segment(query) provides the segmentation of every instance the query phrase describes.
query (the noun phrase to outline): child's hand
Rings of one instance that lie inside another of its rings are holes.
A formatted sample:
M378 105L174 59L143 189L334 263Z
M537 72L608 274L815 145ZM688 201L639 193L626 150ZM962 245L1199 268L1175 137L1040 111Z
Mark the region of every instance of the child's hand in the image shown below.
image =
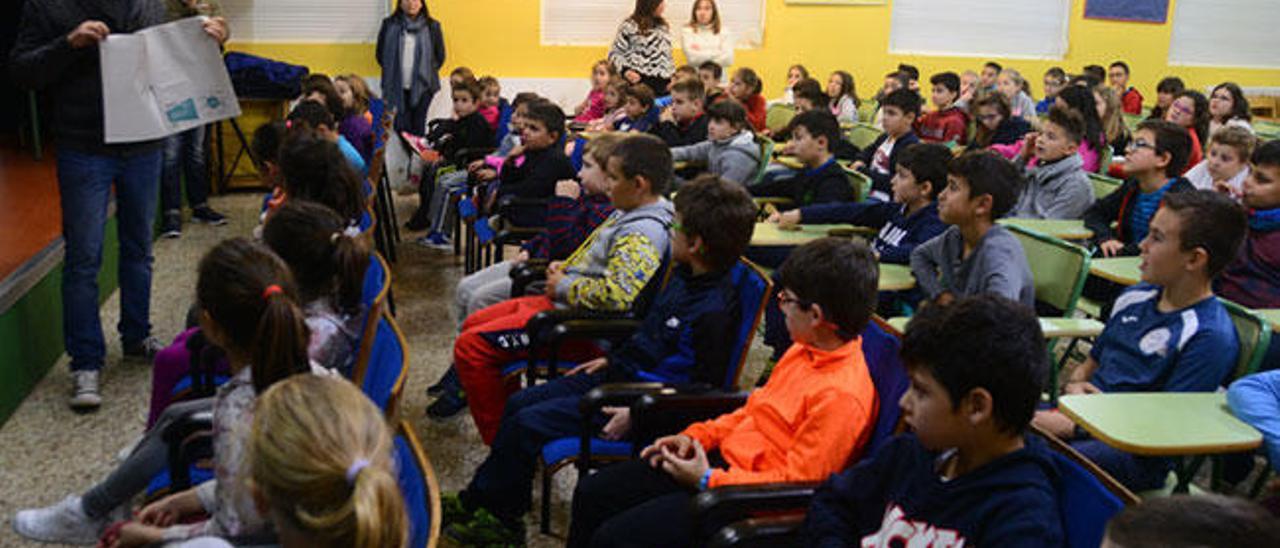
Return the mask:
M1110 258L1115 256L1121 252L1125 246L1123 243L1115 239L1110 239L1099 244L1099 248L1102 252L1104 257Z
M801 222L801 214L799 209L794 209L780 213L775 213L775 215L771 216L770 220L779 223L779 228L786 229L791 229L797 227ZM772 220L776 215L777 221Z
M608 367L608 357L600 357L580 364L568 371L565 375L568 376L579 374L584 374L589 375Z
M482 168L473 173L476 179L482 182L486 182L494 180L497 176L497 171L491 168Z
M1060 439L1069 439L1075 436L1075 423L1069 418L1055 410L1042 410L1035 413L1032 423Z
M630 425L630 408L626 407L603 407L602 412L611 417L602 430L601 435L604 439L613 441L621 440L629 431Z
M78 49L94 45L105 39L110 32L109 27L103 22L96 20L88 20L79 24L67 37L67 41L73 49Z
M866 164L860 160L854 162L850 165L850 169L855 171L859 171L863 169L866 165Z
M675 122L675 118L672 110L669 106L668 108L662 109L660 115L660 122Z
M546 271L545 294L550 298L554 299L556 288L565 275L562 267L564 263L558 262L553 262L548 267Z
M649 462L651 467L658 467L664 458L664 449L668 450L671 454L684 458L692 457L694 440L686 435L679 434L664 437L657 439L640 453L640 458Z
M184 491L166 496L142 508L135 517L136 521L142 524L158 527L167 527L174 524L187 513L182 498L188 492Z
M1038 132L1029 132L1024 137L1023 146L1020 152L1019 156L1024 163L1033 156L1035 152L1035 148L1038 137Z
M517 254L511 261L515 264L522 264L527 262L530 258L528 250L521 249Z
M580 183L574 180L569 179L556 182L555 195L558 197L566 198L574 200L578 199L582 191Z
M102 538L98 546L108 548L125 548L137 546L144 546L164 542L164 536L161 528L134 522L130 522L123 525L115 535L110 538Z
M220 16L213 16L205 19L203 23L203 30L220 45L225 43L229 36L229 31L224 18Z
M625 79L632 84L636 84L640 82L642 78L640 74L636 71L632 69L625 70L624 77Z
M1230 185L1227 181L1223 181L1215 180L1213 183L1214 190L1231 198L1237 201L1242 199L1242 194L1237 192L1235 188Z
M704 473L710 468L709 463L705 450L695 439L692 443L692 455L686 458L667 447L662 448L663 461L662 466L663 470L670 474L675 481L685 486L694 487L698 486Z

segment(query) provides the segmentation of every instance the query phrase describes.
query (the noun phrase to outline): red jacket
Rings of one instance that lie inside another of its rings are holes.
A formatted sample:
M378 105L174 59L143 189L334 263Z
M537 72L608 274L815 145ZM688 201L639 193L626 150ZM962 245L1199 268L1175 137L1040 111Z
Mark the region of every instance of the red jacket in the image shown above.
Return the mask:
M764 131L766 128L767 111L766 102L763 96L759 94L754 94L744 106L747 112L747 119L756 132Z
M1122 111L1129 114L1141 114L1144 99L1142 95L1136 88L1130 87L1127 91L1122 94Z
M960 144L965 144L967 140L968 116L962 109L954 107L943 110L926 113L917 119L914 130L922 141L933 143L945 143L954 141Z

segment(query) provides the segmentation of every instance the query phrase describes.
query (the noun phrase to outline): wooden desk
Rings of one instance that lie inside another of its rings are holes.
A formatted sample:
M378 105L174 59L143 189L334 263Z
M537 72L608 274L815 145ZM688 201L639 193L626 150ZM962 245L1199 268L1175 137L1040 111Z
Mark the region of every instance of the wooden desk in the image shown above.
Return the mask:
M1100 335L1105 325L1096 320L1075 318L1059 318L1041 317L1039 321L1045 339L1085 337L1091 337ZM889 324L900 332L904 332L910 318L904 317L896 317L888 320Z
M1081 220L1055 220L1012 218L999 219L998 223L1007 226L1016 226L1024 229L1064 240L1073 241L1087 240L1093 236L1092 231L1086 228Z
M1138 257L1115 257L1111 258L1094 258L1090 264L1090 274L1117 283L1128 286L1138 284L1141 280L1141 272L1139 266L1142 260Z
M1224 393L1121 393L1060 396L1059 409L1088 432L1108 445L1127 452L1145 456L1180 456L1239 452L1254 449L1261 445L1263 436L1256 430L1233 416L1227 407Z
M798 225L793 229L781 229L778 224L767 222L758 222L755 226L750 245L754 247L796 247L812 241L826 237L833 231L858 230L854 225L844 224L804 224Z

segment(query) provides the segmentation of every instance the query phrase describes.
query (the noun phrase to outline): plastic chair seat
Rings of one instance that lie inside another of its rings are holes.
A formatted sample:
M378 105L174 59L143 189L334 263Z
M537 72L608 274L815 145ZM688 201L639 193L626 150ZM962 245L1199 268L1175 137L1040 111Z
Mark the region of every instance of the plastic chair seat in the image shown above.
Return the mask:
M554 440L544 445L541 452L541 456L543 465L562 466L574 459L580 454L581 440L577 437L567 437ZM632 452L633 443L626 441L611 441L593 437L590 442L592 459L629 458Z
M502 375L505 377L519 375L528 370L529 362L525 360L521 360L505 365L502 370ZM579 365L578 362L557 360L554 366L556 370L562 371L567 371ZM539 361L538 368L546 368L545 362Z
M172 482L171 482L169 470L166 468L152 479L148 485L145 492L148 499L153 498L157 494L163 492L169 488ZM192 486L214 479L215 474L212 468L193 465L188 468Z

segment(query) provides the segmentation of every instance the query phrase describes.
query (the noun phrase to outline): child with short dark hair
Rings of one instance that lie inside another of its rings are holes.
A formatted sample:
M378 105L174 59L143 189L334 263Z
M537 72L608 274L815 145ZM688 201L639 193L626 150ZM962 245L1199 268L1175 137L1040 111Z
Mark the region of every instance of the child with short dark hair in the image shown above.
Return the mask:
M1036 113L1039 115L1045 115L1054 104L1058 94L1067 84L1067 76L1064 70L1060 67L1053 67L1045 72L1043 79L1044 96L1036 105Z
M1179 77L1173 76L1162 78L1157 86L1157 100L1156 104L1152 109L1147 119L1163 120L1176 95L1185 90L1185 83Z
M1085 227L1092 231L1099 251L1105 257L1138 255L1138 244L1147 236L1147 227L1161 200L1168 193L1195 189L1186 179L1179 176L1184 170L1191 146L1189 136L1185 130L1169 122L1152 120L1140 123L1129 145L1124 168L1128 179L1120 188L1094 203L1084 214Z
M748 120L756 132L763 132L767 130L766 120L767 116L767 108L766 101L762 95L763 85L755 71L746 67L737 70L732 77L728 93L731 98L739 102L747 112Z
M1199 190L1212 190L1224 193L1238 200L1243 196L1243 184L1250 174L1249 161L1258 140L1251 131L1245 128L1236 126L1224 126L1213 134L1208 144L1208 153L1204 161L1188 170L1185 175L1188 181Z
M511 157L504 163L497 192L498 199L508 196L533 199L546 199L552 197L557 181L574 178L575 171L560 145L566 130L564 112L557 106L549 102L534 102L528 105L521 135L521 144L523 148L522 162L515 162ZM532 210L521 212L504 220L516 226L531 227L545 226L545 212Z
M1144 99L1142 95L1136 88L1129 86L1130 70L1129 66L1126 62L1118 60L1110 65L1108 72L1111 87L1121 94L1122 108L1124 113L1136 115L1141 113Z
M994 61L989 61L983 64L979 84L979 89L983 92L991 93L997 91L997 86L999 74L1005 69L1001 64Z
M674 267L671 279L647 313L639 330L605 357L587 361L560 378L524 390L512 396L489 453L457 501L467 515L446 529L445 535L467 546L484 534L509 536L518 545L524 540L521 516L528 510L536 460L544 443L579 434L583 420L579 407L582 395L603 383L634 382L696 383L721 388L729 371L734 335L740 323L737 297L730 272L749 243L757 209L742 186L706 175L684 186L675 198L676 215L671 238ZM605 437L617 440L629 431L629 408L609 408L596 421ZM501 530L477 524L497 522ZM498 519L477 517L480 512L492 514Z
M677 147L693 145L707 140L707 127L709 121L704 112L705 90L700 80L695 78L679 80L671 86L672 105L661 113L660 123L650 131L672 147Z
M939 196L939 219L952 226L940 235L918 246L911 254L910 265L918 287L931 302L945 305L957 298L988 293L1002 296L1034 307L1035 291L1032 276L1021 245L1015 236L995 221L1006 214L1014 205L1019 195L1022 181L1016 166L993 152L972 152L954 159L948 165L948 184Z
M1142 282L1125 290L1115 301L1106 327L1091 349L1089 359L1068 374L1063 392L1070 394L1122 392L1212 392L1225 382L1235 366L1240 347L1235 328L1226 307L1214 296L1212 281L1235 258L1246 231L1245 211L1228 198L1214 192L1193 191L1167 194L1150 223L1150 231L1141 244ZM1035 422L1046 430L1062 438L1133 491L1146 491L1162 487L1173 464L1169 459L1135 456L1083 435L1068 418L1055 411L1039 411Z
M1028 135L1016 165L1025 168L1026 183L1016 205L1010 213L1012 217L1036 219L1080 219L1094 202L1092 185L1084 168L1084 161L1077 152L1084 135L1085 125L1083 118L1073 110L1055 106L1049 112L1040 132Z
M936 110L921 115L916 121L914 129L921 141L932 143L952 143L963 145L967 139L969 117L963 110L955 106L960 94L960 77L953 72L943 72L932 76L930 80L932 87L931 100Z
M903 338L902 355L910 376L911 384L899 403L909 432L887 442L870 458L832 477L816 491L804 525L806 546L897 546L901 545L990 546L1064 546L1062 511L1072 511L1058 507L1059 471L1045 442L1026 432L1049 372L1043 336L1035 314L1025 306L993 295L970 297L946 307L929 307L911 319Z
M298 103L288 115L286 122L291 132L308 131L327 141L335 143L352 168L362 177L368 177L368 166L356 148L337 131L336 119L330 110L321 103L315 100L308 99Z
M622 539L639 546L677 546L687 544L694 530L689 511L690 500L697 492L713 487L774 482L816 481L825 478L859 456L870 437L878 407L890 402L879 402L864 359L859 335L870 320L875 300L878 271L873 255L864 244L828 237L797 248L778 271L782 289L779 294L794 344L778 363L766 384L751 395L744 407L714 419L693 424L679 434L660 438L640 453L640 459L622 463L581 479L575 492L568 546L575 547Z
M626 116L615 123L614 129L623 132L647 132L657 124L659 120L658 110L654 106L655 97L653 90L644 84L633 84L626 87L624 91L623 109Z
M1102 544L1102 548L1183 548L1206 547L1263 547L1280 545L1280 529L1271 513L1264 507L1246 499L1209 493L1205 494L1147 498L1138 504L1126 507L1109 522Z
M424 225L429 228L428 234L416 241L427 246L449 247L450 243L445 233L446 207L450 200L450 187L444 185L445 181L436 181L434 175L441 164L451 164L462 170L480 155L463 153L469 151L486 150L494 144L494 133L480 110L483 93L481 86L475 82L467 81L452 87L454 118L433 120L428 126L428 141L439 156L438 160L424 164L419 179L419 206L410 220L411 225Z
M793 118L790 126L792 138L788 146L795 156L804 166L804 171L794 178L770 181L751 187L751 193L755 196L773 196L790 198L796 207L819 203L850 201L855 200L855 194L847 176L833 154L835 142L841 139L838 123L828 110L820 109L802 113Z
M973 150L984 149L994 145L1007 145L1017 143L1033 128L1024 118L1012 116L1007 98L998 93L988 93L977 98L970 108L972 117L977 123L974 137L971 141L969 148Z
M852 164L852 168L862 172L872 180L872 188L869 198L888 202L892 192L890 182L896 167L898 153L906 147L919 141L912 128L920 112L920 97L916 92L905 89L901 89L888 94L880 104L880 109L884 131L873 143L863 150L856 161Z
M708 139L697 144L673 148L671 152L675 162L687 162L704 168L706 172L745 186L753 182L761 161L761 149L749 127L745 109L735 101L722 101L711 105L706 114L708 120L707 133Z
M707 61L698 66L698 72L699 78L703 83L706 94L704 108L708 108L713 104L723 100L727 98L725 92L722 88L721 80L723 76L723 67L713 61Z
M1217 279L1217 293L1235 303L1254 309L1280 308L1280 141L1270 141L1257 148L1251 157L1252 168L1241 193L1243 204L1249 213L1249 231L1245 245L1238 256ZM1280 342L1271 348L1280 349Z
M793 105L797 114L816 109L824 109L830 99L823 90L819 82L811 78L805 78L798 82L792 87Z

